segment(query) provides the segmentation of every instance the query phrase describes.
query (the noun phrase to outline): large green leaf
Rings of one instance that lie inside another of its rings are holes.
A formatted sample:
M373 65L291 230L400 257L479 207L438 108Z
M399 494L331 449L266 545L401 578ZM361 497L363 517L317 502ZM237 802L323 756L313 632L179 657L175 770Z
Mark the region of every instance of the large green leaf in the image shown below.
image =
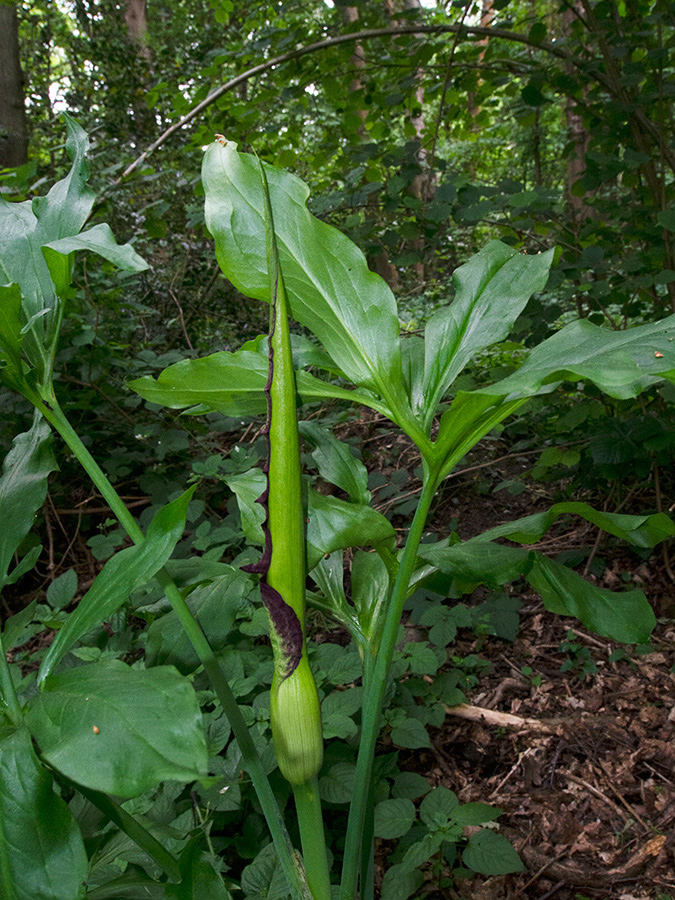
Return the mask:
M482 391L514 398L550 392L563 381L589 380L610 396L621 398L635 397L648 386L664 379L675 381L675 314L660 321L620 331L610 331L583 320L573 322L533 349L521 367L510 376Z
M6 283L19 283L24 299L24 321L55 307L56 295L41 248L49 242L76 234L80 231L92 208L95 196L86 186L88 171L86 156L88 145L87 135L73 119L64 114L68 132L66 149L73 162L71 170L66 177L54 185L46 196L11 204L0 196L0 275ZM48 326L51 317L47 316L43 321Z
M12 579L8 572L13 556L32 526L36 513L41 508L46 496L48 475L57 468L52 451L51 430L41 415L36 410L31 429L15 437L12 448L7 455L0 478L0 544L0 589Z
M614 592L594 586L575 572L535 551L506 547L487 540L482 535L465 542L441 547L422 545L419 550L419 557L445 573L454 577L456 588L467 593L482 583L494 588L524 576L541 596L543 603L548 610L557 614L576 617L589 629L607 638L628 643L646 643L657 621L643 591Z
M168 560L184 530L187 508L195 489L196 485L156 513L148 529L145 541L117 553L107 562L88 591L68 618L48 649L40 667L38 681L42 682L80 637L110 616L126 601L131 593L152 578Z
M139 256L130 244L118 245L108 224L100 224L80 234L52 241L42 249L53 281L59 295L63 294L70 284L70 254L82 249L94 252L123 270L133 272L141 272L148 268L148 264Z
M195 412L217 410L233 417L266 414L267 402L264 391L269 363L267 353L246 349L233 352L221 351L204 358L181 361L163 370L157 379L147 376L131 381L128 385L147 401L177 409L190 408ZM336 398L369 406L391 417L389 409L366 390L347 390L317 378L304 370L296 371L296 384L301 403Z
M54 792L52 778L36 757L28 731L23 727L0 741L0 887L3 900L79 900L85 896L84 883L88 869L87 858L79 829L66 803Z
M368 269L364 255L346 236L310 215L306 206L309 190L297 177L272 166L264 165L274 217L280 265L294 318L313 332L346 376L356 384L367 387L383 398L400 424L412 422L403 381L397 310L393 295L384 281ZM217 141L206 150L202 173L206 199L205 212L207 225L216 242L216 254L223 272L241 292L257 299L269 301L263 191L257 160L249 155L238 153L234 143Z
M236 616L250 588L250 579L242 572L228 566L227 571L207 585L197 587L187 598L188 606L200 625L214 651L220 650L225 644ZM200 664L200 660L175 611L171 611L152 623L148 631L146 659L148 665L172 664L183 674L194 671Z
M166 780L185 782L193 781L206 773L207 753L200 709L192 685L172 667L159 667L147 670L133 669L115 659L82 666L46 679L42 691L29 704L26 721L47 762L71 780L88 788L126 798L134 797Z
M468 451L492 428L534 396L552 391L563 381L585 379L593 382L605 392L617 398L633 397L650 385L664 379L675 381L675 314L659 322L615 332L598 327L585 320L574 322L535 348L517 371L496 384L471 392L459 391L450 408L442 415L438 434L432 453L437 461L443 461L439 478L444 477Z
M107 226L99 225L84 234L79 241L72 239L80 232L92 209L95 195L87 186L88 168L86 157L89 142L86 134L72 118L64 113L67 129L66 149L72 160L71 170L65 178L53 185L47 195L18 203L11 203L0 196L0 282L19 285L22 296L21 322L24 333L23 348L40 381L48 379L61 316L58 296L70 282L72 260L68 257L75 249L92 249L124 268L138 271L146 266L131 248L116 245ZM50 244L54 249L46 251L49 265L42 250Z
M25 378L21 361L21 346L24 337L21 332L23 325L21 318L21 295L19 286L15 284L0 286L0 382L19 390L23 388Z
M549 611L578 618L586 627L600 635L611 639L628 643L647 643L656 624L656 617L642 590L615 592L592 585L575 572L561 564L537 553L534 565L527 575L528 581L540 595L545 606Z
M377 553L358 550L354 555L352 564L350 584L351 590L351 598L358 615L359 622L364 633L373 640L381 630L377 628L381 614L386 607L390 589L390 575L383 561Z
M460 591L464 593L470 592L479 585L484 584L494 589L515 580L528 572L534 563L535 552L501 545L490 542L474 539L463 542L457 542L448 546L444 545L422 544L418 551L419 558L429 563L436 569L454 578Z
M333 496L326 496L310 489L308 497L307 554L308 569L310 572L323 556L336 550L354 547L373 546L380 544L393 544L395 540L395 530L387 518L371 507L364 504L350 503Z
M662 513L640 516L608 513L596 510L586 503L573 501L554 504L549 510L531 515L491 529L480 536L481 540L492 540L504 538L520 543L533 543L539 540L561 515L571 514L580 516L603 530L636 546L644 548L651 548L675 534L675 524L670 517Z
M425 418L428 426L442 396L472 357L481 350L507 337L512 326L532 295L545 287L554 251L531 256L524 255L498 241L492 241L453 274L455 297L450 305L434 314L428 322L425 333L425 354L423 390Z
M478 391L472 392L459 391L449 408L441 415L437 437L433 445L432 455L439 467L439 483L482 437L526 402L523 398L505 402L502 396L495 396Z

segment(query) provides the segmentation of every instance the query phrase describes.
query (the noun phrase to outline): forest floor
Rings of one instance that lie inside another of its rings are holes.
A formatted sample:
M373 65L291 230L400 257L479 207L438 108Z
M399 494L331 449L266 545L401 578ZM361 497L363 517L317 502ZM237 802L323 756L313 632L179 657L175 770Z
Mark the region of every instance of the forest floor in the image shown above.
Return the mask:
M536 599L527 600L521 614L521 632L513 645L491 639L491 647L476 648L476 641L460 641L452 648L460 655L479 652L493 664L468 702L475 708L456 712L481 717L475 722L450 713L433 739L433 751L416 751L400 763L457 792L461 802L486 801L505 810L499 821L527 867L525 873L458 883L457 890L435 896L476 900L514 900L520 898L571 900L672 900L675 896L675 678L671 648L675 647L675 624L657 628L653 643L664 648L639 657L632 653L615 663L608 660L616 645L590 634L572 621L549 615ZM577 661L597 670L587 675L562 670L570 655L559 648L565 642L574 644ZM506 723L492 712L510 713L513 721Z
M668 559L658 547L648 561L618 546L606 546L592 525L567 522L553 529L536 547L552 555L581 549L594 560L591 577L604 588L641 587L654 604L659 621L649 648L622 647L586 631L578 622L549 614L534 593L521 593L520 629L514 643L465 631L450 650L460 658L476 653L490 665L467 700L473 711L449 710L443 729L431 730L432 749L400 751L398 764L456 792L461 802L487 802L503 809L498 828L513 842L526 868L522 873L456 882L452 888L435 888L432 874L419 895L435 900L675 900L675 588ZM433 511L430 527L440 535L456 528L464 539L491 527L547 508L553 500L550 491L531 481L520 494L493 488L518 478L532 462L485 443L461 463L462 473L445 484ZM399 435L363 419L350 424L370 469L382 475L382 488L373 490L376 507L393 513L393 523L405 531L419 486L415 471L419 461ZM384 844L377 859L380 876L388 847ZM654 504L637 502L636 513ZM92 558L82 560L83 571L93 564Z
M427 882L424 896L450 900L675 900L675 586L668 557L658 548L647 563L624 548L606 548L593 525L569 523L552 531L536 547L551 555L584 547L596 560L594 582L608 588L641 587L653 603L659 621L649 648L635 648L617 644L590 633L575 620L551 615L534 593L521 593L520 630L514 643L491 637L458 639L451 649L459 658L477 653L491 665L467 700L470 708L449 710L444 726L432 736L433 750L401 751L398 764L456 792L461 802L487 802L503 809L498 827L516 847L526 868L522 873L469 880L435 891ZM475 479L484 478L493 485L517 475L525 465L515 457L501 458L498 449L477 449L460 465L466 474L442 496L430 523L442 533L450 516L458 520L462 539L549 506L553 500L536 483L518 495L477 491ZM406 465L403 451L398 465Z

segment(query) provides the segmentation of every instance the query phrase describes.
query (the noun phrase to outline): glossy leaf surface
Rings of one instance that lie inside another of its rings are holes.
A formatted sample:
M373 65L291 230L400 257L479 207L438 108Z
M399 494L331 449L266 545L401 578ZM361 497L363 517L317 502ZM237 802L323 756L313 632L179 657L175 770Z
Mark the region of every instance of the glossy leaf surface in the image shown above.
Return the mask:
M373 546L383 543L393 543L395 539L395 530L387 518L371 507L361 504L348 503L336 497L323 495L313 490L309 490L307 537L307 564L310 571L325 554L341 549L352 547Z
M370 388L405 418L408 405L403 385L398 319L395 300L385 281L369 270L362 252L342 233L311 216L306 207L309 190L302 181L286 172L265 164L264 168L269 186L280 263L293 317L312 331L348 378L356 384ZM256 160L249 155L238 153L235 144L215 142L206 151L202 173L206 198L205 212L207 225L216 242L216 254L222 270L237 288L249 297L269 301L264 206L261 180Z
M21 293L18 284L0 286L0 382L19 390L24 387L25 381L21 359L21 346L23 339L21 332L23 325L21 318Z
M46 499L48 475L57 468L52 449L51 429L39 413L35 412L31 429L15 437L12 448L5 458L0 483L0 567L0 589L13 578L8 573L13 556L32 526L36 514Z
M561 381L589 380L607 394L620 399L634 397L647 387L663 379L675 382L675 314L658 322L639 326L621 331L610 331L583 320L571 323L533 349L521 367L515 373L483 391L504 396L531 396L552 391Z
M313 447L312 455L322 478L340 488L347 493L351 502L366 504L370 503L371 495L367 489L368 473L364 465L354 456L348 445L337 439L331 432L314 422L300 422L299 427L300 434Z
M64 800L55 793L51 776L36 757L28 731L21 728L0 741L0 893L4 900L80 900L85 897L84 883L88 869L87 858L79 829L71 812Z
M41 683L79 638L117 610L128 599L131 592L144 584L162 568L171 555L184 530L187 508L196 487L195 485L178 498L165 506L156 513L148 529L145 541L117 553L106 563L89 590L72 612L48 649L40 668L38 679Z
M675 534L675 524L671 518L663 513L641 516L608 513L596 510L587 503L571 501L554 504L549 510L522 518L489 530L481 535L481 540L492 540L504 538L520 543L533 543L541 539L559 517L566 514L578 515L601 529L638 547L651 548Z
M642 591L614 592L595 586L570 569L534 551L501 546L479 537L447 547L420 547L419 556L458 581L457 587L466 593L481 584L497 587L524 576L541 596L544 604L551 612L578 618L587 628L609 639L630 643L646 643L656 623L653 611Z
M99 224L78 237L92 209L95 195L87 186L89 171L86 157L89 144L87 135L73 119L64 114L67 130L66 149L72 161L71 170L65 178L53 185L47 195L12 204L0 196L0 281L7 285L18 284L22 295L21 327L13 338L19 341L23 329L23 349L40 382L48 381L62 313L59 297L70 286L73 252L80 249L91 250L129 271L140 271L148 267L129 245L117 245L108 226ZM7 348L7 315L0 329L0 344ZM16 317L12 312L11 323L15 329Z
M481 350L506 338L514 323L532 295L545 287L554 251L531 256L522 254L498 241L492 241L452 274L455 294L452 304L433 315L426 326L423 394L427 422L433 415L442 396L474 355Z
M200 709L192 685L173 668L133 669L115 659L79 667L47 679L41 693L31 701L26 721L48 763L71 780L88 788L126 798L134 797L166 780L189 782L206 773L207 755Z
M266 353L245 349L234 352L223 351L196 360L183 360L163 370L157 379L147 376L129 382L129 386L147 401L177 409L192 408L196 411L218 410L229 416L265 415L267 409L264 391L268 369L268 358ZM368 391L346 389L322 380L303 370L296 371L296 384L300 402L305 403L335 398L372 407L390 416L388 408Z

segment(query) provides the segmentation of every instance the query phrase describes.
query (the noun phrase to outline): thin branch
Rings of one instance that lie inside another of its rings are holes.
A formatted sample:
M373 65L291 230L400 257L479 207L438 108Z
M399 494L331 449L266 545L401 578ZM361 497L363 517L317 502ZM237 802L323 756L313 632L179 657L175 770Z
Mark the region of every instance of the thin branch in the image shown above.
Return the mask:
M127 167L119 178L114 181L112 185L117 185L165 142L172 134L186 125L223 95L251 78L285 63L319 51L347 43L368 40L372 38L422 33L439 35L444 33L463 34L481 37L494 37L517 42L540 49L568 63L584 69L587 75L587 67L581 63L571 54L551 43L531 41L528 35L520 34L499 28L453 24L443 25L425 25L416 24L367 30L334 36L288 52L272 58L241 73L216 89L179 120L170 127L136 159ZM611 86L599 71L593 76L611 91Z

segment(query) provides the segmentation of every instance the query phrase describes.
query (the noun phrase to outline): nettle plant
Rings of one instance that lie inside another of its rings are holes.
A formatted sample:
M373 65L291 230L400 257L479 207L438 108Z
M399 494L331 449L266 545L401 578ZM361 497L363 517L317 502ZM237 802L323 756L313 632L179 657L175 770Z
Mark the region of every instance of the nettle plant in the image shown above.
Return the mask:
M0 587L13 583L34 565L40 548L22 549L56 466L51 444L55 430L82 465L133 543L110 558L71 612L62 611L75 593L73 584L61 603L60 626L34 675L7 663L33 613L30 608L9 619L0 636L0 876L4 896L15 900L134 897L225 898L233 886L248 896L354 900L374 897L373 838L407 838L381 886L383 898L405 898L417 891L425 879L419 867L439 852L445 863L484 874L518 869L518 858L494 826L465 836L463 828L491 822L500 812L482 803L460 804L451 790L405 782L389 797L386 760L375 753L385 714L394 734L392 670L405 603L425 586L456 598L482 584L495 587L524 577L553 613L576 617L591 630L622 642L647 642L656 620L642 592L613 593L593 586L566 567L530 548L562 514L574 514L639 547L652 547L675 532L667 515L613 515L570 501L467 540L422 541L433 497L448 474L481 438L531 398L552 391L563 381L590 381L612 397L632 397L661 379L675 380L675 319L611 333L586 321L573 322L534 349L514 373L490 387L450 394L454 381L474 355L504 338L533 293L545 287L553 252L531 256L494 241L454 273L454 301L429 319L424 338L401 338L394 296L347 237L308 214L308 189L298 178L243 153L220 137L206 151L203 169L207 220L222 271L244 295L270 304L270 331L237 350L179 363L131 385L147 401L196 414L215 410L235 417L266 416L267 460L263 467L228 475L251 546L231 565L206 554L181 567L172 560L196 485L157 511L144 532L62 412L54 391L53 370L59 330L72 290L73 254L91 250L132 273L146 266L129 245L118 246L105 224L82 231L95 199L86 186L86 134L67 117L72 171L42 199L0 205L0 380L35 406L33 427L15 438L0 480ZM298 405L328 400L366 406L390 418L418 448L424 474L419 502L402 548L389 521L371 507L365 468L349 447L315 421L298 423ZM162 828L145 799L159 789L222 794L242 777L251 781L272 837L237 885L205 828ZM268 612L274 671L269 699L273 754L262 725L243 715L228 678L223 636L234 628L241 599L256 590ZM319 784L324 754L323 707L325 722L361 713L355 766L341 764L352 795L346 830L327 848ZM307 602L348 631L358 652L360 673L344 691L318 691L308 652L305 611ZM85 636L112 617L153 578L158 586L143 658L132 661L89 652ZM327 496L309 486L300 469L301 439L310 449L321 474L347 497ZM233 734L209 757L204 723L225 715ZM276 766L292 791L301 855L289 837L288 789L280 791ZM452 629L453 608L435 606L427 624ZM100 869L124 850L126 862L105 880ZM314 337L290 334L293 319Z

